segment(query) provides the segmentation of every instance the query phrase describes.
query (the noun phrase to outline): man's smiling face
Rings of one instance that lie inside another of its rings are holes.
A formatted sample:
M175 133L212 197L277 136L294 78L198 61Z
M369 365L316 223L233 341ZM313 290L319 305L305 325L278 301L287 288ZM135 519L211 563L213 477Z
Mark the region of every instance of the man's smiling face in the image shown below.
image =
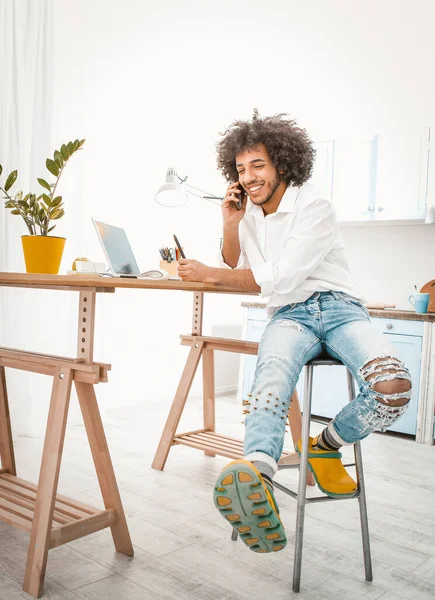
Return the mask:
M261 206L266 214L275 212L287 186L282 179L276 168L272 162L264 144L259 145L236 156L236 166L239 176L239 182L243 187L254 204Z

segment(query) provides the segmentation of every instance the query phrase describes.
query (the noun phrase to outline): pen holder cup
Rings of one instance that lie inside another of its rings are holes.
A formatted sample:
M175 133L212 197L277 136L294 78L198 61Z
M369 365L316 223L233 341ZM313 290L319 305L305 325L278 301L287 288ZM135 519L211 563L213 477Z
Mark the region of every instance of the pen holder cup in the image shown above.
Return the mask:
M161 260L160 263L160 268L168 272L168 274L172 276L176 276L178 275L177 271L178 263L177 261L173 261L169 262Z

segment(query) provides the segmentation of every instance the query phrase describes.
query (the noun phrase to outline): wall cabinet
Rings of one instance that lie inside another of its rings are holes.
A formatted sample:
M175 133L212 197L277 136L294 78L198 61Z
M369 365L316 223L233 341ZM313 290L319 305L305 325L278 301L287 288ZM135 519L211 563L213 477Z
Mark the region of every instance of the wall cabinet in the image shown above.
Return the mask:
M409 408L405 413L389 430L414 435L418 442L433 443L433 430L434 382L435 374L431 365L434 359L432 328L435 324L421 321L403 320L395 318L381 318L372 316L372 322L383 334L388 336L397 351L397 356L406 363L413 381L413 391ZM315 368L313 385L312 414L332 419L344 405L348 396L346 380L343 372L344 368L323 366ZM245 309L244 338L250 341L259 341L268 322L265 309L260 307L251 307L248 303L244 303ZM246 398L252 386L257 356L244 356L241 362L241 370L239 378L239 397ZM303 400L304 370L298 381L297 388L301 404ZM424 389L422 394L421 385Z
M419 129L412 128L408 131L403 128L394 134L385 132L373 135L365 139L357 139L343 136L315 143L316 157L311 182L323 190L327 197L334 205L339 221L352 223L363 222L402 220L428 220L428 194L430 175L429 163L430 140L430 127Z

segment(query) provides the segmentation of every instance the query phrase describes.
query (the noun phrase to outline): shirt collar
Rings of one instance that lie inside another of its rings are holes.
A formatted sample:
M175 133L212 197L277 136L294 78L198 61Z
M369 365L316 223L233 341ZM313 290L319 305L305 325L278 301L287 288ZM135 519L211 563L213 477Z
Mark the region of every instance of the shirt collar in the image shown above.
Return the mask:
M289 214L293 212L294 204L300 192L300 188L296 187L288 186L283 196L276 212L269 216L273 216L275 214L282 213ZM256 205L251 202L248 202L246 212L256 218L264 218L264 214L261 206Z

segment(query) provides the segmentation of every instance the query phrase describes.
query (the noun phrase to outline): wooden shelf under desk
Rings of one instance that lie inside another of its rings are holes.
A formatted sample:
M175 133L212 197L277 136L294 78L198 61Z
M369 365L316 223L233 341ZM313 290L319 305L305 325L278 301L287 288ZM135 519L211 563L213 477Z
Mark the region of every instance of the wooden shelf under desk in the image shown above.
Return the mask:
M53 548L68 542L113 525L116 523L116 513L115 509L103 510L94 508L61 495L56 495L52 521L49 547ZM30 533L34 516L37 488L34 484L3 471L0 475L0 519L4 522Z
M110 527L116 523L116 513L114 509L104 510L92 507L58 494L55 502L51 526L50 547L51 549L104 528ZM35 510L36 494L38 487L32 483L4 472L0 474L0 517L2 521L30 533Z
M243 441L239 439L204 429L198 430L181 434L177 434L174 438L172 445L183 445L212 454L226 457L235 460L243 458L244 454L243 449ZM296 453L285 451L282 454L281 461L288 463L288 458L293 456L297 457Z

